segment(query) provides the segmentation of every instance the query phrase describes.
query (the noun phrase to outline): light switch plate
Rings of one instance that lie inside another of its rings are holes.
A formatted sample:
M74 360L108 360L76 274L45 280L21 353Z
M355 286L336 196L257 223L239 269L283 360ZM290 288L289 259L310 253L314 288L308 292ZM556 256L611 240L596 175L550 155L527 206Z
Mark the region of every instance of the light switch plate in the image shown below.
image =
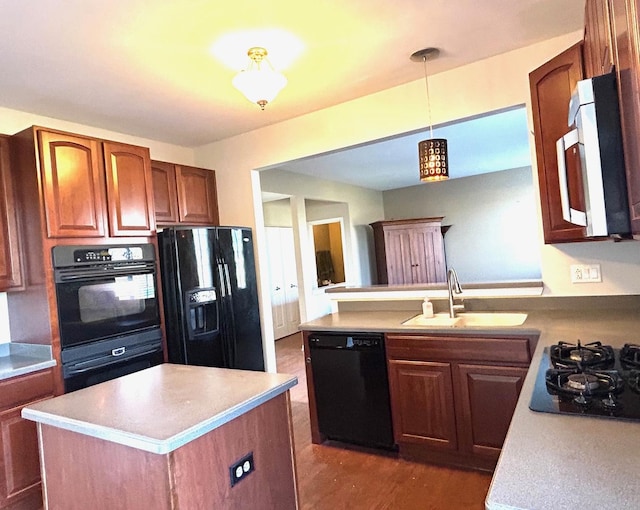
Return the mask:
M570 266L571 283L593 283L602 281L601 268L600 264L591 264L587 265L583 264L575 264Z

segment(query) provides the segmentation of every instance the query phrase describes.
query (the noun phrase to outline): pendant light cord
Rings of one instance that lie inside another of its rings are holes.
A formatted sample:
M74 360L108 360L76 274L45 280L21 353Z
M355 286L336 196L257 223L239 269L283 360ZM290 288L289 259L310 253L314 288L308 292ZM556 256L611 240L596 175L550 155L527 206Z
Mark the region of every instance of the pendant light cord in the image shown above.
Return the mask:
M429 89L427 69L427 57L425 54L423 57L424 70L426 87L427 104L428 122L429 122L430 138L433 139L433 129L431 119L431 113L430 100Z

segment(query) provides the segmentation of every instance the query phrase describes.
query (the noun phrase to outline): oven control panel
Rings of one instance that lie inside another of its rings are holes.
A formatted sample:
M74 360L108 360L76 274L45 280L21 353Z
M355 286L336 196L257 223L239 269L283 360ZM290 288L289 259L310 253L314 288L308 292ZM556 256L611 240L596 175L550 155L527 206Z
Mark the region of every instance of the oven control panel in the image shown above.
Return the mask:
M141 247L106 247L99 249L80 249L74 251L74 262L111 262L122 261L143 260L143 255Z
M66 245L60 246L55 246L52 251L53 261L54 268L79 267L98 264L106 264L122 262L135 262L142 261L155 262L155 251L153 245L149 244L140 244L138 245L121 245L117 246L113 245L75 246Z

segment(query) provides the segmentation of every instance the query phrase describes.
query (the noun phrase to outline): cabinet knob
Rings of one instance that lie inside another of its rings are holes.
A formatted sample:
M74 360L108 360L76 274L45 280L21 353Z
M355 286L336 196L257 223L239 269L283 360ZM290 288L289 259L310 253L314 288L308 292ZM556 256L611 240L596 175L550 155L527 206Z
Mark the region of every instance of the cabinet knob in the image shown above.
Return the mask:
M306 357L305 359L306 363L310 364L311 363L311 359L310 357Z
M276 286L275 289L277 291L282 289L278 286Z

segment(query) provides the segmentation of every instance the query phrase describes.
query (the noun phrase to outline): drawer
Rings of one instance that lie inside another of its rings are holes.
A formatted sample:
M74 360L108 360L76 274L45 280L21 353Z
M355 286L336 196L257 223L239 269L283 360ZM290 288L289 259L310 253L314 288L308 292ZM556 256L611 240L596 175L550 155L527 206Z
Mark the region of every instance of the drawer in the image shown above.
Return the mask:
M391 359L449 361L485 361L503 363L529 364L537 340L530 336L507 336L503 337L489 336L443 336L398 334L388 334L386 340L386 347L387 357Z
M53 371L50 369L40 371L4 380L0 382L0 410L8 409L23 404L49 396L53 396Z

